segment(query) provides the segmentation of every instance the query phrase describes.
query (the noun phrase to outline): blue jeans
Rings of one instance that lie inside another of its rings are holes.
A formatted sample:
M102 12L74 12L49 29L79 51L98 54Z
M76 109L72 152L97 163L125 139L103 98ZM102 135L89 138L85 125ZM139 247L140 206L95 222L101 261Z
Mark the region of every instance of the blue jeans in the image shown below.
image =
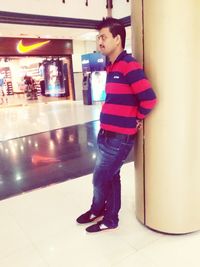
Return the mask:
M121 207L121 190L120 173L120 169L128 155L134 144L135 136L131 136L114 133L110 133L100 129L97 140L98 148L96 164L94 171L93 178L93 198L91 208L91 212L96 215L104 214L103 223L110 227L116 227L119 221L118 214Z

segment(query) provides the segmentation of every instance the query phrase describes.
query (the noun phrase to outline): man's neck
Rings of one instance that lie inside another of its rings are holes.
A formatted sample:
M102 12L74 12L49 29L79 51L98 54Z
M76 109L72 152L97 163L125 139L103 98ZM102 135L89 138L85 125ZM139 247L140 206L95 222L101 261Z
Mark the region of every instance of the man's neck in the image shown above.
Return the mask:
M112 65L114 63L118 56L122 53L123 49L122 48L115 51L110 55L109 56L109 60L111 63Z

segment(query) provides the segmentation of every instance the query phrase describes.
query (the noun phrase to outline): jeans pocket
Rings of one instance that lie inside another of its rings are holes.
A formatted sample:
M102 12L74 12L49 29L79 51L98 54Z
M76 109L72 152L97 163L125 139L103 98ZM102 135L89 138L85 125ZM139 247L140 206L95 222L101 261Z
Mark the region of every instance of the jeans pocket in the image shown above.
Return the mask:
M118 151L120 150L121 142L122 142L121 140L117 138L112 138L114 137L110 138L111 137L106 137L105 142L106 147L109 148L114 151Z
M121 144L121 148L120 146L121 151L123 151L122 155L123 153L123 158L126 159L126 158L130 152L131 150L134 146L134 140L129 140L127 143L123 142Z

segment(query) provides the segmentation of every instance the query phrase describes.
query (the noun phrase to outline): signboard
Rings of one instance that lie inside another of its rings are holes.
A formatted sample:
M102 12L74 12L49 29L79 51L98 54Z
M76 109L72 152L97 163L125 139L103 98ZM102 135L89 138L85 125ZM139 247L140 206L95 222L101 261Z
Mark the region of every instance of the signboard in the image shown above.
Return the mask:
M51 39L29 38L16 38L0 37L0 56L50 56L48 55L56 56L69 55L73 53L72 42L72 40L56 39Z
M82 71L85 72L101 71L105 70L106 61L106 57L103 54L99 53L89 53L81 56L82 67Z

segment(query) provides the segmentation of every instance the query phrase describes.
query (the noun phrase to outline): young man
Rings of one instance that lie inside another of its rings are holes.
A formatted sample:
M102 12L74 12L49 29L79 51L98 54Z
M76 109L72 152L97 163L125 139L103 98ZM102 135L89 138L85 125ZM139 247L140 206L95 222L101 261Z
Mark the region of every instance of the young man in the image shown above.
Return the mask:
M117 228L119 220L118 215L121 205L120 169L128 155L134 144L136 134L141 122L153 108L156 102L156 96L139 63L130 55L124 51L126 34L124 25L119 20L112 18L105 18L100 24L98 28L99 31L98 40L100 51L107 56L110 62L107 68L106 95L105 103L103 104L100 116L100 129L97 140L98 146L97 160L93 176L93 198L90 210L78 217L76 222L83 224L99 220L97 223L86 228L86 232L97 232L109 229Z

